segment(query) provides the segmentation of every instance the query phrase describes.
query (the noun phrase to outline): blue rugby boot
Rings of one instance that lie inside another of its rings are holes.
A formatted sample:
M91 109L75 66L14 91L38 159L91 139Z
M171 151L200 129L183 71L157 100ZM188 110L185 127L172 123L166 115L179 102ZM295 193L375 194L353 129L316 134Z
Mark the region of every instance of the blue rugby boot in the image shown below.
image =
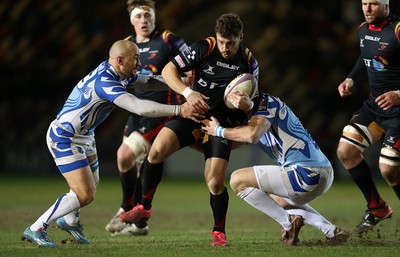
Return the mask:
M23 233L22 240L25 240L37 245L40 247L56 247L57 245L49 240L46 232L44 229L40 229L37 231L32 231L29 226L24 231Z
M58 227L59 228L67 232L71 235L72 235L75 241L80 244L87 244L90 242L89 241L85 236L83 233L83 229L82 225L78 223L77 225L73 226L68 225L63 217L57 219L56 223Z

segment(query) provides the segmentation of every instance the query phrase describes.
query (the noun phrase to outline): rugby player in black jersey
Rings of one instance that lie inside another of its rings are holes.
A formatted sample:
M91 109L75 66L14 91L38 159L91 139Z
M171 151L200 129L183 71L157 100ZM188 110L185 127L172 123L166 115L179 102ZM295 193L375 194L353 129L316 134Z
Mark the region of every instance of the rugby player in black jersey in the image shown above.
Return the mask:
M354 231L359 234L365 233L374 227L379 222L392 216L392 208L383 200L376 187L372 177L370 168L363 156L363 151L371 145L383 140L379 160L379 168L382 175L400 199L400 60L400 19L390 12L389 0L361 0L365 21L360 26L358 30L360 45L360 55L353 69L348 76L338 87L339 94L343 97L351 96L351 88L356 80L367 73L370 90L370 95L344 128L337 150L338 157L361 191L367 202L367 209L360 223L356 226Z
M217 20L215 28L216 36L206 38L196 42L166 65L162 72L163 77L169 86L175 91L183 95L188 103L199 112L209 117L213 116L217 118L224 127L234 127L247 121L247 112L251 111L254 105L247 95L243 94L239 100L241 104L237 105L241 109L228 109L223 101L224 91L229 82L241 73L252 73L258 82L258 63L248 48L242 43L243 37L243 24L239 16L233 13L222 14ZM192 122L189 120L172 118L159 133L152 145L148 157L144 163L144 174L142 202L133 209L121 215L122 221L137 224L150 218L151 214L151 205L154 194L162 176L162 163L169 156L183 147L191 145L202 140L205 161L204 174L206 183L210 192L210 203L214 219L214 224L212 232L212 245L223 246L227 245L225 230L226 217L229 198L227 190L224 184L225 176L231 150L231 141L222 138L205 135L202 139L201 123ZM193 70L193 84L190 88L181 81L180 73Z
M124 130L123 141L117 152L117 164L120 175L122 190L122 201L120 207L115 215L106 226L106 230L112 233L112 235L147 235L148 229L146 222L137 225L129 224L120 221L119 215L133 208L141 198L141 185L139 173L142 162L147 155L151 144L155 137L170 117L152 118L143 117L135 114L130 114ZM140 58L141 66L138 70L138 74L151 75L161 75L161 71L168 62L187 47L185 41L180 37L168 30L162 30L157 27L155 23L155 2L152 0L127 0L127 7L131 23L134 29L134 33L125 39L136 43L140 51ZM176 93L170 89L163 91L147 91L135 89L134 93L138 98L150 100L165 104L179 104L181 101L181 95Z

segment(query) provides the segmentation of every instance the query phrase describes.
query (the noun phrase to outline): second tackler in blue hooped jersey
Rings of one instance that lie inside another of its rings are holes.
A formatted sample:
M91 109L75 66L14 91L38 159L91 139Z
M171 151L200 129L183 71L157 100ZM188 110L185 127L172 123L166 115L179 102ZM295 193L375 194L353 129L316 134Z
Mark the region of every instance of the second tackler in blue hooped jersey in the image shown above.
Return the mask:
M63 125L65 129L75 134L86 135L92 134L96 127L107 118L107 117L115 108L113 102L118 96L128 93L126 89L127 85L137 80L137 75L131 78L125 79L120 77L111 65L107 61L103 61L100 65L81 80L74 88L65 103L63 107L57 116L57 121Z
M297 117L287 105L278 98L264 93L260 95L260 102L258 110L254 115L258 115L266 117L271 124L271 126L258 142L259 147L274 161L280 165L285 167L293 165L309 167L318 167L331 166L330 162L320 149L317 144L303 126Z

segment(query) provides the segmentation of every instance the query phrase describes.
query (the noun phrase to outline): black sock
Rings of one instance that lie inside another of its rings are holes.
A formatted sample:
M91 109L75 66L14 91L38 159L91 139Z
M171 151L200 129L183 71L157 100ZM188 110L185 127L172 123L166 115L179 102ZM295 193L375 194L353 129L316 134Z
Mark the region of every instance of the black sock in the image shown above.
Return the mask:
M142 204L146 210L150 210L153 198L154 195L158 185L160 182L162 177L163 171L163 163L155 164L153 164L149 163L147 159L146 159L142 165L144 165L143 170L143 174L142 195Z
M143 174L143 164L141 164L139 173L139 177L137 179L135 193L134 192L134 197L133 201L134 205L135 206L140 203L141 203L142 197L142 192Z
M227 209L228 209L229 197L226 187L223 193L219 195L212 195L210 192L210 203L213 213L214 220L214 224L213 231L219 231L223 233L225 233L225 228Z
M348 170L352 178L363 194L367 202L368 209L374 209L384 207L385 203L378 192L373 180L371 172L369 167L367 163L363 160L360 164L353 168Z
M393 190L396 194L399 200L400 198L400 184L392 187Z
M134 201L133 200L134 198L137 179L137 173L136 168L131 168L128 172L124 173L120 173L120 177L122 188L122 192L123 196L121 206L125 211L128 211L132 209L134 205Z

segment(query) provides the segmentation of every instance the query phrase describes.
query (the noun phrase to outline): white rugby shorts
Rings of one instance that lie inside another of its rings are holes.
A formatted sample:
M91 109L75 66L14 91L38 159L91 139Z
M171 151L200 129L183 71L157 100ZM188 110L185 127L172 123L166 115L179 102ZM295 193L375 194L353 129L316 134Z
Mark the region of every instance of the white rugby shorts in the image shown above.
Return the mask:
M89 166L87 156L97 155L97 151L94 136L94 134L88 136L75 134L65 129L66 128L55 119L50 125L47 134L46 139L49 151L52 155L55 162L61 173L63 173L78 169L84 167Z
M298 166L282 167L274 165L264 165L262 166L255 166L253 167L258 185L261 190L267 193L271 193L283 197L292 205L301 205L309 202L328 191L333 182L334 176L333 167L302 167Z

